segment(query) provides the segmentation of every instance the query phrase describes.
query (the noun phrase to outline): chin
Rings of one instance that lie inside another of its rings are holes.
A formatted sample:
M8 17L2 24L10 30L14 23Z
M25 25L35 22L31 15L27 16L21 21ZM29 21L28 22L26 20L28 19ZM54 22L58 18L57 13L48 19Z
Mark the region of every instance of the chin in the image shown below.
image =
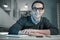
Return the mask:
M38 18L36 19L40 18L40 16L35 18Z

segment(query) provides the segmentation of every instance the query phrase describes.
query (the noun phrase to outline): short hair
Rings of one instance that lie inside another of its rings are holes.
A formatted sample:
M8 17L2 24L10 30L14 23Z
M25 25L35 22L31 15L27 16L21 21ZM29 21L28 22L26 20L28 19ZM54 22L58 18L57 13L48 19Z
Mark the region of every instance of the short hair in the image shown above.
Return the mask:
M34 1L32 4L31 8L33 9L33 5L36 3L41 3L43 6L44 9L44 3L41 1Z

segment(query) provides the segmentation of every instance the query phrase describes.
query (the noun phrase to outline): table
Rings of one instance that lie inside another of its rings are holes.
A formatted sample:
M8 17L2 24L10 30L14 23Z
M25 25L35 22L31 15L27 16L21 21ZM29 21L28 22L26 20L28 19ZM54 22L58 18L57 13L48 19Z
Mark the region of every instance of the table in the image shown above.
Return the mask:
M0 32L0 40L60 40L60 35L50 35L42 37L38 37L25 35L8 35L8 32Z

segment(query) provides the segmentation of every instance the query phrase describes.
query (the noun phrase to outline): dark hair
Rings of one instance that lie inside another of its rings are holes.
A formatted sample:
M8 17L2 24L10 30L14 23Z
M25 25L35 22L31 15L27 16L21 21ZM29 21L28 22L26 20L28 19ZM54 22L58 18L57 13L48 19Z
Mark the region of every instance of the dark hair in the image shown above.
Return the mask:
M32 4L31 8L33 9L33 5L36 3L41 3L43 6L44 9L44 3L41 1L34 1Z

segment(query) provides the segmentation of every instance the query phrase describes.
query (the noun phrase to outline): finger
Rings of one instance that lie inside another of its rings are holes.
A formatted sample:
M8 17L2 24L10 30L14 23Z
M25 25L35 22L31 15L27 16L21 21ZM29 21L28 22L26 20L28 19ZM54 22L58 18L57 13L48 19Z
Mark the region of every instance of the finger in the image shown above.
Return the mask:
M29 33L29 31L27 30L23 30L22 33L25 33L23 34L28 35Z

